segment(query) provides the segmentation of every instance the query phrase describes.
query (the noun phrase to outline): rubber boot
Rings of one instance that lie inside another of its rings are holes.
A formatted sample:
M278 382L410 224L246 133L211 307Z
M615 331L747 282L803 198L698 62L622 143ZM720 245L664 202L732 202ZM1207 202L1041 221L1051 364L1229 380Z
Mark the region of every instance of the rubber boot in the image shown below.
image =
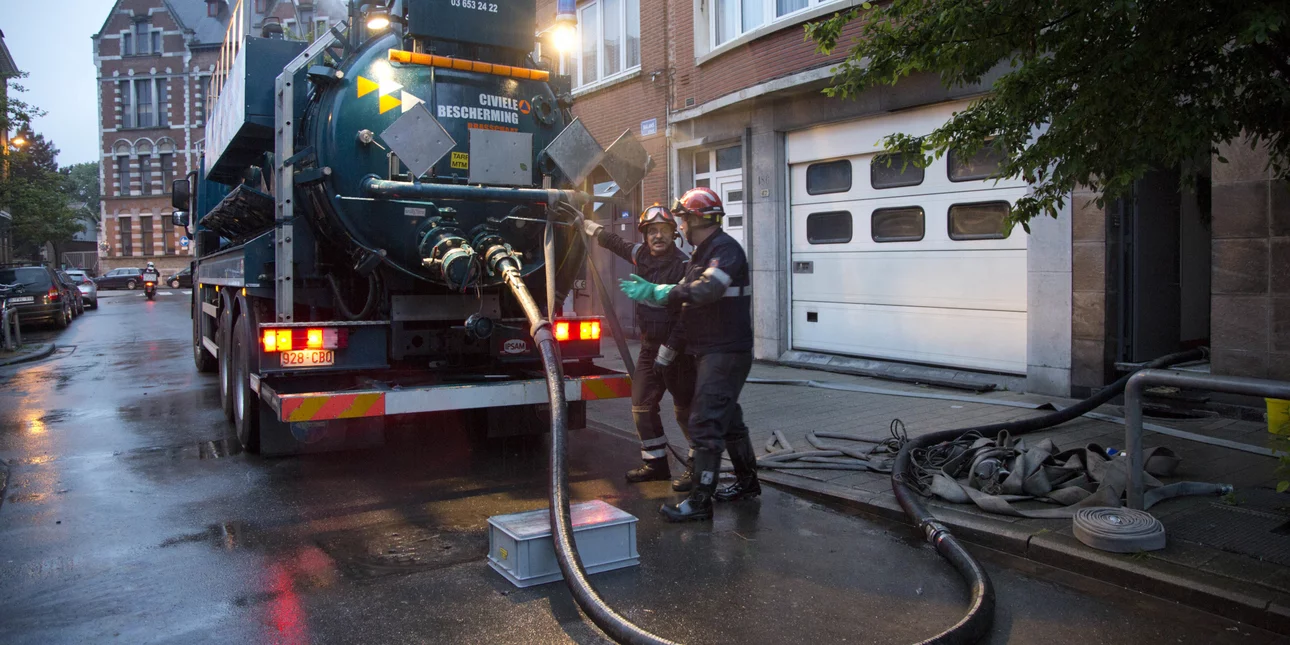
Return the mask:
M671 477L669 465L666 458L645 461L641 467L631 470L626 473L626 480L630 483L638 483L650 481L657 481L666 480Z
M686 459L686 467L684 471L678 478L673 480L671 485L673 490L677 492L688 492L693 488L694 482L694 460L692 455Z
M722 488L715 493L715 499L725 502L755 497L761 494L761 488L756 472L756 454L749 437L745 436L740 440L727 444L727 450L730 455L736 480L733 484Z
M678 504L674 505L665 504L659 509L664 519L671 522L710 520L713 515L713 500L720 468L720 453L696 449L694 458L695 482L687 497Z

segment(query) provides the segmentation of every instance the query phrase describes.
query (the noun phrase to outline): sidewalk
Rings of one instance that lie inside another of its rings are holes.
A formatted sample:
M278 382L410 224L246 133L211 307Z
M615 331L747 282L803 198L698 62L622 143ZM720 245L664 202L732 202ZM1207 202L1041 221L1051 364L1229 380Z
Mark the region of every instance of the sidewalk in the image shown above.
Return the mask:
M1228 483L1236 487L1233 497L1183 497L1161 502L1149 511L1164 523L1169 544L1164 550L1137 554L1112 554L1088 548L1073 537L1070 520L1027 519L985 513L974 506L929 502L932 512L964 541L1106 581L1274 631L1290 635L1290 495L1274 493L1276 459L1146 431L1144 446L1167 446L1183 459L1177 474L1164 482L1184 480ZM781 431L797 451L811 449L805 435L812 431L841 432L873 438L887 438L891 421L899 417L911 437L938 430L973 426L1045 414L1041 411L978 403L749 383L740 398L759 455L775 430ZM768 482L895 521L907 521L892 495L889 475L865 472L808 469L788 471L761 470L759 477ZM828 381L901 392L951 395L990 401L1068 404L1072 402L1006 391L977 395L866 378L758 363L753 366L752 378ZM1027 436L1027 442L1050 437L1062 450L1093 443L1116 448L1124 446L1124 426L1109 422L1084 418ZM1266 425L1221 418L1197 420L1148 419L1154 423L1208 436L1265 447ZM588 422L634 436L629 399L589 402ZM671 399L664 398L662 416L671 443L680 449L686 443L671 415ZM616 352L608 341L603 366L622 368ZM1096 412L1122 418L1119 406L1103 406Z
M25 344L17 351L8 351L0 350L0 367L31 361L38 360L49 356L54 352L55 348L54 343L43 343L39 344Z

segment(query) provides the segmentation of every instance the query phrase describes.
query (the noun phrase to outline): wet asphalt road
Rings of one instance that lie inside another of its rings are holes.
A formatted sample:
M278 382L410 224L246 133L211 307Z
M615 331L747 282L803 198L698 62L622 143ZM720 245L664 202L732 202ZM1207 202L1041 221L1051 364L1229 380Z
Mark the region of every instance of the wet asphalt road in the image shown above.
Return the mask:
M62 348L48 360L0 370L0 458L10 470L0 509L0 643L330 642L489 643L605 642L580 614L560 582L519 591L485 566L488 516L545 507L546 454L542 440L473 441L453 416L421 418L389 432L384 448L269 460L239 453L221 412L214 376L197 374L192 366L186 291L171 290L151 304L136 293L103 292L100 311L90 311L64 332L41 332ZM629 618L662 635L688 643L805 642L905 643L925 638L956 621L967 597L953 571L907 529L846 515L772 489L758 502L723 506L711 525L671 526L656 520L655 508L671 494L665 483L629 488L620 481L636 450L618 436L589 430L573 433L574 499L601 498L636 515L641 566L592 576L604 596ZM1280 643L1261 631L1072 575L1026 567L994 555L986 560L1000 599L991 643Z

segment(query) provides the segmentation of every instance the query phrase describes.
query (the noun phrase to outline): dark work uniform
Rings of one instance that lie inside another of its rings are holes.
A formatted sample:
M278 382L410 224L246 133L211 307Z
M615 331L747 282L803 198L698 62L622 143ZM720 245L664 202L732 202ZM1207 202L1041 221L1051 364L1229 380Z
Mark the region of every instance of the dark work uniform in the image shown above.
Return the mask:
M632 413L641 444L642 458L647 461L665 459L667 452L667 441L662 424L659 405L665 390L671 392L677 421L689 440L688 424L695 380L694 358L684 354L684 340L679 333L680 302L664 308L637 302L635 308L641 342L632 389ZM666 256L654 257L645 244L634 244L603 228L596 236L599 244L634 265L636 274L655 284L675 284L684 276L688 256L673 245ZM678 351L677 358L660 374L653 363L662 344Z
M683 304L681 322L686 342L686 352L695 356L697 361L695 393L691 406L690 427L692 441L696 449L716 453L717 457L728 447L738 472L742 461L735 458L736 443L749 458L755 461L738 398L751 368L753 342L750 274L745 253L739 243L723 231L718 230L695 248L682 281L668 295L668 304Z

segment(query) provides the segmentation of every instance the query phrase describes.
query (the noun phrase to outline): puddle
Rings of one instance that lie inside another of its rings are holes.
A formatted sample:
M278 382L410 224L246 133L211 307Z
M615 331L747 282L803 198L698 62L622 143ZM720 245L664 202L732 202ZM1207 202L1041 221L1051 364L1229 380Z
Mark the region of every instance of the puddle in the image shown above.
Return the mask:
M366 579L438 569L466 562L477 561L487 555L488 539L483 530L467 530L438 526L420 526L404 523L350 532L319 540L318 544L336 563L342 573L351 578Z
M204 531L168 538L159 545L160 548L168 548L190 543L207 543L220 550L231 551L249 547L259 541L252 541L254 531L241 521L233 521L217 524L212 524Z

